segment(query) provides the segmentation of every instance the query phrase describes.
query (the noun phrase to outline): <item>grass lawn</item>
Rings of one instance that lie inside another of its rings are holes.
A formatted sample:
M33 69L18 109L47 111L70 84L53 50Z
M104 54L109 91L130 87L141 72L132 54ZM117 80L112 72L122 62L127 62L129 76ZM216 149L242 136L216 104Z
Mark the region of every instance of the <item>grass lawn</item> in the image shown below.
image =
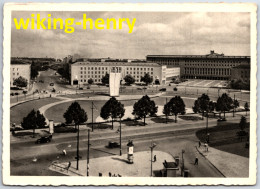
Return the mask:
M219 125L215 127L209 128L208 131L210 134L209 146L214 147L214 148L238 155L246 157L249 157L249 152L248 148L245 148L245 144L247 140L247 136L243 137L242 141L240 141L238 136L236 134L240 129L238 123L229 123L229 125L224 125L226 126ZM196 135L202 143L206 140L206 131L207 130L203 129L196 132ZM245 131L249 132L249 122L248 125L245 129Z
M10 118L11 123L16 123L17 125L21 123L23 119L23 117L27 116L29 112L33 109L37 110L41 107L47 104L48 104L59 101L61 100L54 98L43 98L45 99L40 99L20 104L11 108L10 109L10 113L11 117Z
M45 113L46 117L49 119L55 120L53 121L55 122L65 122L65 120L63 117L63 115L72 102L64 102L66 103L59 104L52 107L48 109ZM88 116L88 121L86 122L91 122L91 101L88 101L80 100L78 101L82 108L86 111ZM93 112L93 116L94 122L99 115L100 115L100 111L102 107L105 103L107 101L101 100L103 101L94 101L94 104L96 108ZM157 106L158 105L164 105L166 102L166 98L164 97L157 97L151 99L154 100ZM133 104L138 100L125 100L120 102L123 103L125 107L128 106L133 106ZM184 99L184 101L186 105L186 107L190 107L193 105L194 101L195 100L188 99ZM168 97L168 101L170 100Z

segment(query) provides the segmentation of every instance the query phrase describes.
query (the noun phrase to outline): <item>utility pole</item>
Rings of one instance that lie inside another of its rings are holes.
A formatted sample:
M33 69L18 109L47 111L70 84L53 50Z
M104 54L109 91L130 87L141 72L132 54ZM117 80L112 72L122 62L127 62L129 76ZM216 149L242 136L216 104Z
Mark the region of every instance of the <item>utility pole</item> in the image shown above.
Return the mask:
M184 176L184 155L183 155L185 152L185 150L182 150L182 162L181 175Z
M76 168L78 171L79 167L79 123L78 125L77 138L77 158L76 156L77 162Z
M153 160L152 161L153 157L153 150L156 146L156 143L151 142L151 147L150 145L151 151L151 178L153 175L153 170L152 166Z
M121 114L120 116L120 156L122 156L122 146L121 141L122 143L121 138Z
M92 133L94 131L93 118L93 108L94 110L93 104L93 100L92 103L92 108L91 106L92 114Z
M235 117L235 95L234 93L234 98L233 107L234 105L233 110L233 117Z
M167 97L166 100L166 109L167 107L166 112L166 125L167 123L168 119L167 121L168 117L168 113L167 115L168 108L167 103Z
M87 159L87 176L89 176L89 159L90 145L90 129L88 129L88 146Z

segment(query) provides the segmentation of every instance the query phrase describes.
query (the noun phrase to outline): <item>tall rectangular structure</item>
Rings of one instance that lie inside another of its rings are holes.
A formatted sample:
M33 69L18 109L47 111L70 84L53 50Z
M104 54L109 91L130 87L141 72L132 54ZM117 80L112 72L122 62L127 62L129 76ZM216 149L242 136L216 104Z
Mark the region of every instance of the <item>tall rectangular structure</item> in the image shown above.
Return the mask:
M109 75L109 86L110 96L118 97L119 95L120 82L121 78L121 69L118 68L120 67L112 67L112 68Z

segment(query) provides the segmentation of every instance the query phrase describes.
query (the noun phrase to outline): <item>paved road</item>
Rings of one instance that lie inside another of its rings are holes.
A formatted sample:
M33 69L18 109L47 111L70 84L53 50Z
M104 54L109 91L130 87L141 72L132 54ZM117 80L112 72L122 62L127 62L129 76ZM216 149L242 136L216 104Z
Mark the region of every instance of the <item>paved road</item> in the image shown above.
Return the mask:
M181 156L181 149L185 150L185 166L191 171L191 175L198 177L204 177L208 176L213 177L220 177L222 176L208 161L198 154L195 147L198 141L198 140L195 136L195 132L202 127L200 123L198 123L196 128L196 124L194 124L187 129L183 129L183 125L173 127L157 128L159 127L151 128L147 127L139 129L140 131L132 129L124 131L122 141L123 153L126 153L126 145L129 139L133 139L135 144L135 151L144 151L149 150L149 146L152 140L158 142L157 150L165 151L175 156L177 155ZM56 175L56 173L50 172L47 168L50 163L59 157L60 161L69 161L74 159L76 152L76 137L75 133L64 134L55 134L52 143L36 145L33 140L21 142L12 142L11 147L11 173L15 175L21 175L25 174L34 175ZM95 133L91 133L91 151L90 157L92 158L117 154L119 153L119 149L111 149L105 148L109 141L119 141L118 135L115 131L101 132L96 131ZM82 157L86 156L87 146L87 141L86 132L81 131L80 140L80 150ZM194 167L193 163L196 155L199 157L199 166ZM67 149L68 157L60 156L63 149ZM38 162L32 164L33 157L38 158ZM210 126L214 126L214 123L210 124ZM236 118L233 122L237 122ZM25 171L29 169L31 171Z

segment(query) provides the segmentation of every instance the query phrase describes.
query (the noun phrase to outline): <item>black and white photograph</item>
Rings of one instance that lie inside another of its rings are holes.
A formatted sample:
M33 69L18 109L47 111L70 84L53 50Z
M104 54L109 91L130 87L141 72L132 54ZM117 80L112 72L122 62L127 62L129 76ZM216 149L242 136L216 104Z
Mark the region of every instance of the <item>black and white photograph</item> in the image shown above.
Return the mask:
M4 183L11 185L43 185L47 184L64 185L139 185L152 184L156 185L237 184L256 184L256 178L256 5L248 3L231 4L177 4L66 4L59 6L52 4L20 4L7 4L4 8L4 59L3 84L4 90L3 167Z

